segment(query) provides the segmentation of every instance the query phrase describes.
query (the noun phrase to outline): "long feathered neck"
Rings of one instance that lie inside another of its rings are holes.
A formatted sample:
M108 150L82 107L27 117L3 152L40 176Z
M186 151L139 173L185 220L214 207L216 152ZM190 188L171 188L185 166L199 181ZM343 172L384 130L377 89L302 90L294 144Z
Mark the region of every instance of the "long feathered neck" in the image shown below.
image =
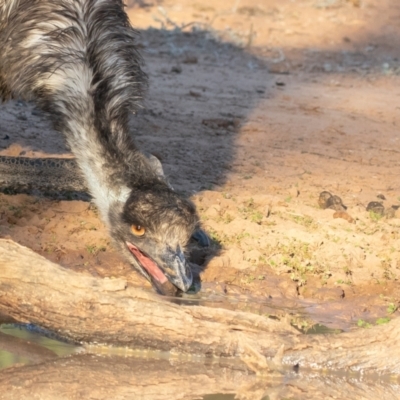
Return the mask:
M101 213L104 220L108 223L110 206L116 202L125 203L132 191L143 185L159 182L159 178L146 159L135 146L128 132L123 125L114 127L115 131L111 131L112 125L104 121L100 125L100 120L104 117L101 112L93 112L91 99L89 98L80 102L83 98L78 98L75 104L82 106L66 119L61 120L65 124L63 130L66 135L68 144L75 156L87 183L89 190Z
M41 107L51 114L58 129L63 132L72 151L76 157L92 194L106 222L110 205L113 201L124 201L134 187L141 184L144 179L147 183L158 178L142 154L138 152L128 132L128 115L137 108L146 79L140 67L141 61L136 49L136 33L131 27L120 0L9 0L7 7L0 9L0 43L3 53L0 63L1 78L11 86L13 95L35 98Z

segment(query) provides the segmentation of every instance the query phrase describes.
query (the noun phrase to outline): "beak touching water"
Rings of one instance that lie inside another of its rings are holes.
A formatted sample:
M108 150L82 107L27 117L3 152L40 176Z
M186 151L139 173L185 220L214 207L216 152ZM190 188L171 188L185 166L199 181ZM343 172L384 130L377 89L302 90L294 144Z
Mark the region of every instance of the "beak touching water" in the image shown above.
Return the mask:
M191 285L193 279L191 270L179 245L174 251L172 248L168 247L157 257L158 262L140 250L130 242L126 242L127 247L136 259L142 269L155 287L159 289L168 281L170 282L175 286L184 292L187 292Z

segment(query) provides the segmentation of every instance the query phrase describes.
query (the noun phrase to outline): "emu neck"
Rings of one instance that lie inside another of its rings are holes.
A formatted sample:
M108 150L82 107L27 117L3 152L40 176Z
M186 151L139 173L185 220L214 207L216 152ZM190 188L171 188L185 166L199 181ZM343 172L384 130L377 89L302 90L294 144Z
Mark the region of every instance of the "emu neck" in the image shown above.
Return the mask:
M105 222L109 224L109 212L113 204L118 203L124 204L133 189L145 181L148 183L154 180L160 181L142 153L141 154L134 144L127 129L123 126L116 127L112 130L111 124L99 124L94 122L102 117L88 109L81 109L80 115L73 118L69 117L66 125L63 130L69 145L76 158L78 164L86 181L89 190ZM86 105L90 104L90 100Z

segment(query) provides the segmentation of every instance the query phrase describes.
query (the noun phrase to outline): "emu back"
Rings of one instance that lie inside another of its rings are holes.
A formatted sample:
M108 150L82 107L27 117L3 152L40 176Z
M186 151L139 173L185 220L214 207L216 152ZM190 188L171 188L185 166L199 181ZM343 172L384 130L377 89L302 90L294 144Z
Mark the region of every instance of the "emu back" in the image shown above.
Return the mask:
M121 0L0 0L0 82L1 93L4 99L15 96L35 99L41 106L55 116L55 122L59 121L59 117L66 118L80 106L83 99L91 98L96 111L104 111L104 117L119 123L126 122L127 112L135 109L141 96L145 77L140 67L141 60L135 46L136 33L130 25ZM81 112L89 108L85 106Z

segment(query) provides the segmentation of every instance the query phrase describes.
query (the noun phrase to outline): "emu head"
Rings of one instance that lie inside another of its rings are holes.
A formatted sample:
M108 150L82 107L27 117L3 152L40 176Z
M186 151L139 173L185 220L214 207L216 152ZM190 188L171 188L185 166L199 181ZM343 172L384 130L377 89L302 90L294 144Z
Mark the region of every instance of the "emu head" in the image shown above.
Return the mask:
M163 287L168 281L181 290L186 292L192 284L192 273L189 265L185 258L184 251L189 240L197 227L198 219L194 205L171 189L168 185L161 182L157 184L145 185L133 189L125 204L119 203L110 209L109 219L111 228L111 235L119 249L134 267L147 278L158 292L165 294Z

